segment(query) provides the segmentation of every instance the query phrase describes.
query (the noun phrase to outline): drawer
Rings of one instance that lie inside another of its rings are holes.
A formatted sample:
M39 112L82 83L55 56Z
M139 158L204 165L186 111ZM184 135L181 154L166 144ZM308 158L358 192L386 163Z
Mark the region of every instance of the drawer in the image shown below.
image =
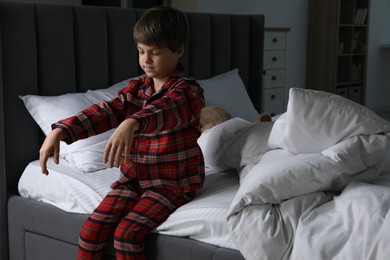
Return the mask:
M265 51L264 54L264 69L281 69L285 67L285 51Z
M345 98L348 98L348 87L338 87L335 92L335 94L339 95Z
M271 107L265 108L265 112L266 112L272 117L277 116L275 115L279 115L285 112L282 105L275 107Z
M285 71L283 70L265 70L264 73L263 77L264 81L264 87L267 88L271 88L284 87L285 83Z
M265 89L264 92L264 106L265 112L267 112L271 113L271 111L267 111L267 109L270 110L283 110L284 98L284 88L279 88L275 89Z
M360 85L354 85L356 86L351 86L349 90L349 99L357 103L361 103L362 101L362 86Z
M284 50L286 47L286 33L282 32L265 32L264 39L264 49L267 50Z

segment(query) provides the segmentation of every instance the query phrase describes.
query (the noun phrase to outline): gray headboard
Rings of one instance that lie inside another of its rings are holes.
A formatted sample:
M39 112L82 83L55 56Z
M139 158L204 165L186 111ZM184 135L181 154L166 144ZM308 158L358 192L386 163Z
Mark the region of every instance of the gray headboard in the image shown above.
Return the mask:
M89 89L104 88L114 83L142 73L138 65L137 53L132 37L132 28L144 10L79 6L69 6L6 2L0 1L0 134L0 162L1 222L4 223L6 202L6 191L11 192L16 190L19 177L27 163L38 158L38 151L42 141L42 133L24 107L18 96L27 94L56 95L68 92L83 92ZM261 106L263 38L264 20L263 15L235 15L186 13L191 29L191 40L182 61L189 73L199 79L205 79L237 67L256 108L260 111ZM4 234L5 227L0 225L0 234Z

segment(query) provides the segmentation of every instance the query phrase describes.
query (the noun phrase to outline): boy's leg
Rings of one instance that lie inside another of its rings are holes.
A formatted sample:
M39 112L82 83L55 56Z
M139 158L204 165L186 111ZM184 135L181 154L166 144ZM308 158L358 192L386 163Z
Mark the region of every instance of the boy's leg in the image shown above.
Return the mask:
M188 194L177 194L169 191L153 190L146 190L139 201L120 222L117 227L114 234L114 246L116 249L116 259L137 260L145 260L144 249L144 240L147 234L168 218L168 216L180 206L188 202L194 197L194 193Z
M78 254L78 259L102 259L102 253L109 239L113 233L118 223L138 201L140 197L140 192L133 188L127 185L120 185L109 192L99 205L89 217L81 229L80 234Z

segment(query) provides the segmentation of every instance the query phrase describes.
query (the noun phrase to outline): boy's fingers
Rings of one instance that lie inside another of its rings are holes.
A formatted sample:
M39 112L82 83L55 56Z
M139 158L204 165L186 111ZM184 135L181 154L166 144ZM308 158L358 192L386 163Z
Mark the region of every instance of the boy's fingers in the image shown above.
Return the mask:
M108 142L106 146L104 151L103 162L106 163L108 162L108 160L110 152L111 147L111 143Z
M42 173L46 175L48 175L48 171L46 167L47 166L42 166L41 169Z
M116 156L113 158L116 158L116 167L119 167L120 166L121 156L123 152L123 145L119 145L121 146L118 146L116 153Z
M113 167L115 159L115 157L116 149L112 147L111 148L109 152L108 159L109 162L108 163L110 168Z
M131 143L130 146L128 143L125 147L124 154L124 162L125 164L128 160L130 151L130 147Z
M46 175L50 174L49 173L46 167L43 169L42 168L42 173Z
M53 159L56 164L60 163L59 162L59 148L56 144L55 148L54 146Z
M46 166L47 161L48 157L46 155L42 155L41 154L40 159L41 171L43 174L48 175L49 173Z

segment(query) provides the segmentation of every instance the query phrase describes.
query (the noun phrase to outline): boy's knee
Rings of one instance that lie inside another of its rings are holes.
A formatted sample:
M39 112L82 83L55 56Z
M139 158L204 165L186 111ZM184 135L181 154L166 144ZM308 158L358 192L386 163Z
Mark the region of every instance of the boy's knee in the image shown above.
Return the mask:
M83 224L83 225L80 230L80 238L86 240L93 240L92 238L96 236L95 234L96 232L96 227L93 227L93 223L88 220Z
M140 223L137 223L131 220L129 220L123 219L119 224L115 230L114 235L114 240L128 243L137 244L142 243L147 234L149 233L150 229Z

